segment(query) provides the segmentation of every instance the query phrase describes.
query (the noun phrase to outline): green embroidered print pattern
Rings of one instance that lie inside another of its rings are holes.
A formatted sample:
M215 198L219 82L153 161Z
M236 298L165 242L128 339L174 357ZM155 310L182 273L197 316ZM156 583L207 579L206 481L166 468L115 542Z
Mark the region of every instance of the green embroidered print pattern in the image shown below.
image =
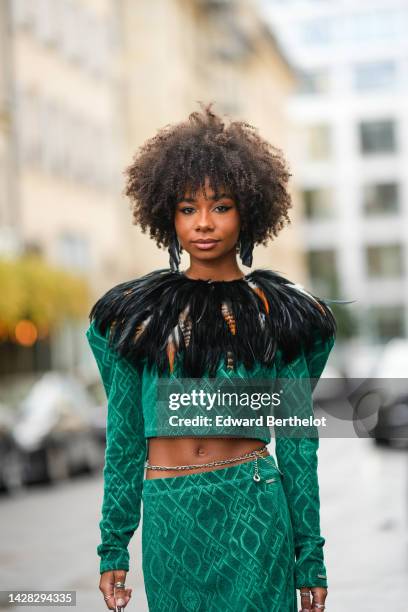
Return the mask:
M98 333L92 324L86 333L101 375L108 401L108 407L104 475L104 494L102 508L102 518L99 524L102 540L96 549L100 559L100 573L110 570L122 569L128 571L129 567L128 544L140 521L140 509L145 460L147 447L144 431L143 416L140 393L140 374L125 360L120 358L110 350L106 339Z
M295 579L295 587L314 586L327 587L328 583L323 551L325 541L320 532L320 503L318 473L318 458L319 436L294 438L277 436L275 440L276 457L280 468L284 475L282 483L288 503L293 527L296 558ZM278 371L278 378L310 379L310 393L306 393L297 411L303 417L313 414L313 406L312 393L321 375L334 344L334 338L323 340L316 337L312 351L301 355L289 364L282 366Z
M153 432L155 403L153 394L143 391L143 374L126 360L112 351L106 338L101 335L93 322L87 331L86 335L100 372L108 400L105 464L104 469L104 493L100 525L101 541L96 551L100 557L100 572L117 569L129 570L128 544L140 521L141 504L145 462L147 453L146 420L150 422L149 435L162 436L160 431ZM283 477L284 492L288 502L293 529L296 558L295 584L297 588L304 586L327 586L326 570L323 557L324 538L320 534L320 510L317 462L318 438L285 438L276 436L276 458ZM323 370L334 343L334 338L323 341L317 336L313 348L306 355L303 351L297 359L286 365L282 365L278 354L277 366L269 370L269 376L275 378L319 378ZM270 434L266 436L264 428L247 428L247 437L263 440L267 443L271 441ZM302 414L313 413L312 391L317 381L312 381L302 409ZM193 435L187 430L183 435Z

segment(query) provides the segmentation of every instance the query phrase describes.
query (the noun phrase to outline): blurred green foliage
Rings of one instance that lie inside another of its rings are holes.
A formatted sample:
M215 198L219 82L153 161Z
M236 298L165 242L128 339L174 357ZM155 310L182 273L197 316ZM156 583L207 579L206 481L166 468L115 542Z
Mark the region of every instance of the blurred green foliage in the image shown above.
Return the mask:
M86 278L51 265L44 261L40 256L31 254L14 260L0 259L0 324L2 335L5 333L12 334L17 323L22 319L28 319L47 334L49 328L55 327L58 323L67 318L79 319L86 315L90 301L90 291Z

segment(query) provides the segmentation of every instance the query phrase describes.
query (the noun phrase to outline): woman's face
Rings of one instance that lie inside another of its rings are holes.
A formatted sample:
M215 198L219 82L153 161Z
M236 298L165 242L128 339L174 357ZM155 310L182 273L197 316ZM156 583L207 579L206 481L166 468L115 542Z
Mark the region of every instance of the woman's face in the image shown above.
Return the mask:
M210 187L207 176L204 183L207 194L207 199L203 190L199 190L193 198L189 190L184 194L184 199L176 204L175 217L174 222L177 235L180 243L184 250L188 252L192 258L199 260L209 260L221 258L232 251L235 253L235 248L239 237L240 227L240 218L236 202L231 193L226 189L221 189L218 199L215 199L214 192Z

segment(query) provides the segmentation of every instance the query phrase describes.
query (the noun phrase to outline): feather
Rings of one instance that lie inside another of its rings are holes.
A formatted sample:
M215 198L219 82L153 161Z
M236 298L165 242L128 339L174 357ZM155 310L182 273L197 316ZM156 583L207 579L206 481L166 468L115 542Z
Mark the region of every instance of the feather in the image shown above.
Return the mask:
M221 307L221 311L231 333L231 334L235 335L236 333L236 323L232 312L230 307L227 302L222 302Z
M269 314L269 305L266 297L264 292L252 282L249 282L248 284L261 299L264 305L266 313Z
M174 338L173 333L172 333L169 338L167 345L167 354L169 363L169 367L171 374L174 370L174 365L176 350L176 344Z
M192 323L191 319L189 315L189 305L187 304L186 308L182 311L179 317L179 325L183 335L185 349L189 347L191 335Z
M301 292L305 295L309 297L308 298L312 300L322 313L325 317L325 311L324 309L314 297L314 296L305 290L303 286L298 283L289 283L289 286Z
M271 367L279 348L285 360L294 359L304 346L309 347L317 329L324 339L336 334L336 321L327 303L274 271L265 269L254 270L241 279L230 281L208 281L189 278L182 273L165 268L119 284L102 295L92 307L89 317L104 335L108 329L110 347L135 365L144 359L149 368L156 367L161 376L174 371L178 354L182 353L181 367L184 375L190 377L215 376L221 360L230 369L242 365L250 371L257 362Z
M233 370L234 368L234 361L233 354L231 351L227 351L227 369L229 370Z
M134 338L134 342L137 342L143 332L147 326L150 320L152 315L149 315L149 317L136 326L136 332Z

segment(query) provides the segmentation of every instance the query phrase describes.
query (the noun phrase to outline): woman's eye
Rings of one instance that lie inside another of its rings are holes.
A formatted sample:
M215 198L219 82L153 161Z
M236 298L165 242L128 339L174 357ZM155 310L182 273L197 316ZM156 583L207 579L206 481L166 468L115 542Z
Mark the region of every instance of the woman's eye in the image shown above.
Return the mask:
M222 212L225 212L231 208L232 208L231 206L221 205L217 206L216 208L220 209L220 208L225 210Z
M195 209L191 207L183 207L179 209L180 212L187 215L191 214L191 210L193 213ZM233 208L231 206L223 205L218 205L215 209L215 210L219 209L223 209L220 211L223 213L227 211L231 208Z

